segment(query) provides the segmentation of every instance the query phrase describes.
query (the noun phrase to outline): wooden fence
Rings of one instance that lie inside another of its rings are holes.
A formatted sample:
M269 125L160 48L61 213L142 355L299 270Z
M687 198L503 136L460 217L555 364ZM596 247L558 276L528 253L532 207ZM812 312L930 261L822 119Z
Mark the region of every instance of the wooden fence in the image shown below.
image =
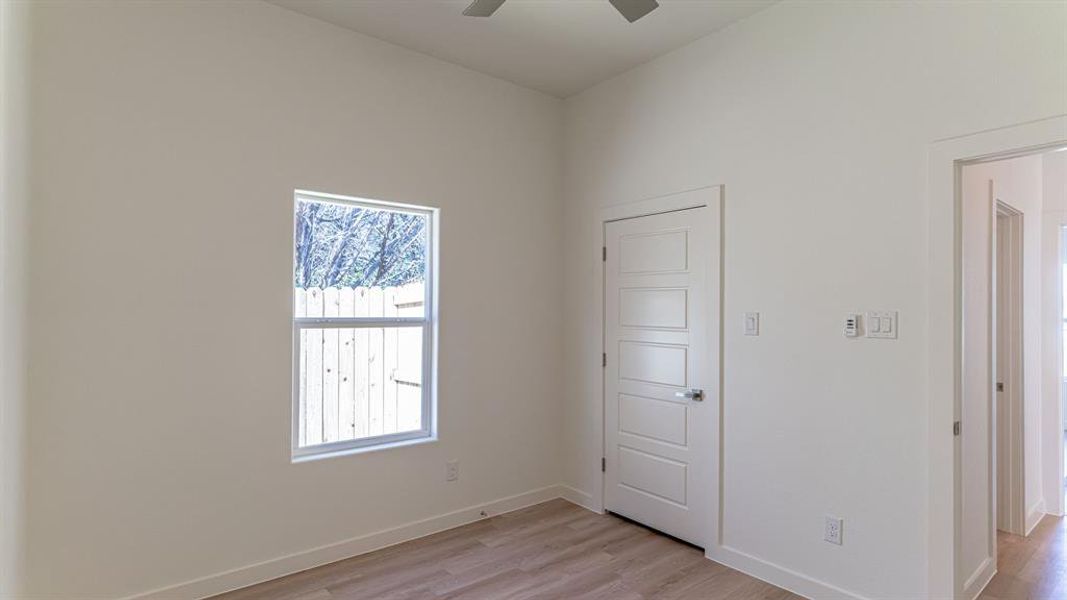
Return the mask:
M300 331L299 370L299 446L305 446L415 430L421 428L422 329L418 327L384 328L305 328ZM324 288L296 289L296 317L419 317L423 315L424 284L419 282L399 287L381 288Z

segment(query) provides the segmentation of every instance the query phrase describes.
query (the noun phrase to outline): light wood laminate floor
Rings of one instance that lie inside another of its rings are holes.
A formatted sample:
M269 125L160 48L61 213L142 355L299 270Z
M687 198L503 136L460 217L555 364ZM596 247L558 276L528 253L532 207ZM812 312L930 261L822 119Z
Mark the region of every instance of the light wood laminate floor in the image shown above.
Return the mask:
M1065 521L1063 517L1046 516L1037 526L1028 538L998 532L998 571L978 600L1067 600L1067 548L1065 544Z
M560 499L552 501L226 594L216 596L214 600L351 600L524 599L683 600L792 600L800 597L703 558L700 550L616 517L596 514Z

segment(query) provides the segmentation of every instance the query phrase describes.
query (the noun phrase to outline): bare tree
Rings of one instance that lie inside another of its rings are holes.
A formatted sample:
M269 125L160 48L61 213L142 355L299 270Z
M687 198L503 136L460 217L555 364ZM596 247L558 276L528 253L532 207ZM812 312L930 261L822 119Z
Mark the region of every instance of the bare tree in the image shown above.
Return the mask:
M421 215L319 202L297 202L296 213L294 285L299 288L320 287L381 287L401 285L425 279L426 218Z

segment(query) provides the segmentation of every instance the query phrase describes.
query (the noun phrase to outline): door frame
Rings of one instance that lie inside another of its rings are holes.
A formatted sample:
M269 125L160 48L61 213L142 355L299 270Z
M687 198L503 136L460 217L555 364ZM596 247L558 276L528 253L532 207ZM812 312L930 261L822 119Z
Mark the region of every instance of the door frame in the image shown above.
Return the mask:
M990 464L995 466L990 481L995 482L990 491L992 515L990 537L992 547L990 553L995 562L997 555L996 540L998 503L1002 484L1008 486L1007 532L1025 536L1026 509L1024 500L1025 480L1024 457L1024 392L1023 295L1023 212L993 196L993 214L992 259L990 263L990 278L993 283L990 290L991 322L990 366L992 407L989 450L992 454ZM995 442L1001 425L996 418L1000 411L995 409L997 395L998 361L1002 348L1009 357L1004 384L1009 416L1007 449ZM1005 271L1007 281L1005 316L1013 333L1007 341L997 337L1000 289L1003 283L998 276L997 262L1003 250L1007 250ZM998 478L1000 459L1005 449L1009 458L1006 468L1007 482ZM1001 218L1006 221L1007 249L1002 248L998 245Z
M954 435L954 424L959 418L961 404L962 326L961 209L960 175L963 162L979 160L995 160L1040 152L1067 144L1067 114L963 136L932 141L927 150L927 240L928 248L927 277L927 373L926 382L928 401L927 430L928 463L927 496L927 595L932 598L962 598L962 589L957 563L960 528L960 492L959 436Z
M1064 242L1067 235L1067 210L1044 210L1041 221L1042 297L1041 335L1042 339L1041 399L1040 446L1042 455L1040 467L1040 482L1045 514L1064 517L1065 475L1064 455L1065 405L1064 390L1065 386L1063 325L1064 319L1063 269L1067 247Z
M1054 288L1054 300L1051 304L1055 313L1054 326L1051 344L1055 346L1052 355L1055 365L1055 385L1051 394L1045 394L1049 391L1045 383L1048 373L1042 372L1042 417L1041 430L1043 440L1046 435L1055 443L1054 453L1042 460L1042 485L1046 513L1058 516L1065 515L1065 469L1064 460L1065 428L1064 385L1067 375L1064 371L1064 351L1063 319L1064 311L1063 276L1065 260L1067 229L1067 211L1048 211L1043 214L1042 233L1042 261L1048 260L1050 248L1055 252L1055 265L1050 268L1054 273L1051 278L1048 266L1043 263L1042 276L1045 284L1051 283ZM1048 335L1046 328L1052 325L1043 314L1042 321L1043 336ZM1045 352L1050 344L1046 342L1043 346L1043 362L1048 361ZM1043 290L1043 302L1048 302L1049 295ZM1048 444L1042 442L1042 452L1048 449Z
M696 208L718 205L720 210L719 219L719 270L720 274L719 291L719 314L714 316L719 319L718 362L718 410L713 412L718 420L718 443L713 446L715 454L709 462L716 469L709 479L714 488L708 513L711 519L705 528L707 549L721 544L722 446L723 372L723 306L725 282L724 260L725 240L724 218L725 214L723 185L713 185L602 208L600 212L600 253L606 246L606 225L610 222ZM598 303L597 310L600 328L600 353L606 353L606 317L604 308L606 297L606 275L605 262L600 260L600 276L596 278ZM600 400L600 409L598 434L599 462L606 458L606 393L605 370L601 367L597 393ZM597 464L600 482L595 487L591 503L596 512L603 513L606 479L601 463Z

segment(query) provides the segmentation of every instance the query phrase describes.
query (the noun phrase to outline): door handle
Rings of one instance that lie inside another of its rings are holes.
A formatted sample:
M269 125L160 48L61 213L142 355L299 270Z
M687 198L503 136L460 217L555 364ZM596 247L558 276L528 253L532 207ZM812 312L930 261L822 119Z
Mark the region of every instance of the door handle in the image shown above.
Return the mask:
M704 392L700 389L689 389L691 390L676 392L674 397L689 399L695 401L702 401Z

